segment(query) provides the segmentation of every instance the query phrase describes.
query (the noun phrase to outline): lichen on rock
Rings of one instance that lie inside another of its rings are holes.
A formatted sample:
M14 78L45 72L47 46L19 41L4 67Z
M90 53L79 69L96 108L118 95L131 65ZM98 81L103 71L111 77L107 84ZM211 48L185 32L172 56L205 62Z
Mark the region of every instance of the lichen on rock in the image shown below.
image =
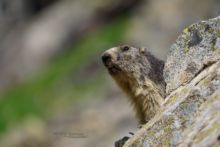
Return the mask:
M194 24L184 29L183 33L179 36L175 43L172 45L169 53L167 59L165 66L164 75L166 83L167 83L166 92L169 93L178 88L179 86L184 85L197 75L197 74L207 66L220 59L220 39L219 35L220 23L220 17L216 17L218 18L211 19L207 21L203 21Z

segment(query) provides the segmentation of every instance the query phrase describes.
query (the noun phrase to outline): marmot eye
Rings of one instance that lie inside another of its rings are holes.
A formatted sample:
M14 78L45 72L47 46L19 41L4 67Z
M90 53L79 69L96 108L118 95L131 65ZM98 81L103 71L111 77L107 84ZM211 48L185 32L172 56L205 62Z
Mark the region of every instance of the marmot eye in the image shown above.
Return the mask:
M129 49L129 47L128 46L124 46L122 49L122 51L128 51Z

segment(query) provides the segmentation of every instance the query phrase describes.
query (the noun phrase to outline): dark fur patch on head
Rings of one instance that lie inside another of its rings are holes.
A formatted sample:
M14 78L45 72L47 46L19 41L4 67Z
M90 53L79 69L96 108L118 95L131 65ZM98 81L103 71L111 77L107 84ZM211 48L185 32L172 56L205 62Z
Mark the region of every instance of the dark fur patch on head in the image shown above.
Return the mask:
M145 79L143 75L140 75L140 79L139 77L140 81L145 81Z
M121 70L121 68L120 67L116 65L112 65L112 66L108 68L110 74L113 75L118 74Z

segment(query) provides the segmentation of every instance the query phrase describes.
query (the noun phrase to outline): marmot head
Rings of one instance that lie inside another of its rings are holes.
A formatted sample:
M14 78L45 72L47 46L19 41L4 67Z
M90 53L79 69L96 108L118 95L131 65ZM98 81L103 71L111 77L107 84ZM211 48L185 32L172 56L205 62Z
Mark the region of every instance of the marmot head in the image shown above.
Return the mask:
M122 45L124 46L115 47L108 50L104 52L102 56L102 60L109 72L116 81L120 80L120 82L128 82L130 84L134 84L133 82L137 82L138 78L140 80L144 80L144 77L148 77L151 71L151 61L154 57L145 49L147 48L139 48L133 47L126 45ZM128 81L132 81L132 83L131 83Z
M125 92L129 96L131 101L134 105L136 109L136 113L141 123L144 123L150 119L154 114L155 109L151 110L151 106L149 108L148 101L153 107L161 103L161 98L163 97L165 88L165 83L163 79L162 73L164 64L164 62L156 58L148 51L144 48L138 48L125 45L123 46L115 47L108 50L103 53L102 58L104 64L113 78L116 82ZM155 103L154 99L158 99Z

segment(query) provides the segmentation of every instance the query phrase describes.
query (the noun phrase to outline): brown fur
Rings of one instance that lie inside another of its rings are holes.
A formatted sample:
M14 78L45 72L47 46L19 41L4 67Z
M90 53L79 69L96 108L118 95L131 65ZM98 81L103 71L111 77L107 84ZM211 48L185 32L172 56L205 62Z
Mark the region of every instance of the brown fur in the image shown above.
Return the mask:
M135 111L141 125L142 124L148 122L156 113L160 108L164 100L165 94L165 83L163 77L163 72L164 62L160 60L155 57L149 52L144 48L138 48L127 46L122 46L118 47L112 48L103 53L103 57L103 61L108 70L110 74L116 82L123 90L128 96L131 102L134 106ZM108 57L108 60L104 58L105 57Z

